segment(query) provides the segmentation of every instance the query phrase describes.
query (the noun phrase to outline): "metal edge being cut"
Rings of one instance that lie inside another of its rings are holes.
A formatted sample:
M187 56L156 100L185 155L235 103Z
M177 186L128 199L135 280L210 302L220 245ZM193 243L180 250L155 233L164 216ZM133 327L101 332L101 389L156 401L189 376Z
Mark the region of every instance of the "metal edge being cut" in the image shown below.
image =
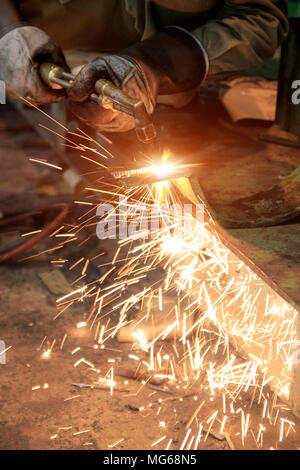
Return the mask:
M280 285L269 276L251 259L247 255L243 248L243 242L235 238L224 229L218 222L215 213L210 207L199 183L197 178L186 178L186 192L181 185L175 185L184 198L194 203L199 202L204 205L204 221L207 225L209 231L218 238L223 245L239 260L243 262L264 284L266 289L287 303L296 312L296 344L300 344L300 307ZM288 398L280 395L280 399L286 403L292 410L295 415L300 419L300 360L293 362ZM240 356L249 361L247 349L242 338L237 340L235 336L229 333L229 340L232 346ZM270 389L279 391L276 386L276 379L269 381ZM274 366L271 372L278 372L275 361Z

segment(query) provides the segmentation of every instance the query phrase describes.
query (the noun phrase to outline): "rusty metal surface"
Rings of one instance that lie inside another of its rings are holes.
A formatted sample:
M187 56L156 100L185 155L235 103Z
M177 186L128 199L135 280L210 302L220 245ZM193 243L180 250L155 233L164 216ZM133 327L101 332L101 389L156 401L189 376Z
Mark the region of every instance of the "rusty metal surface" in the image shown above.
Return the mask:
M244 229L230 230L229 234L233 239L234 244L262 271L283 291L284 291L291 302L300 310L300 224L291 224L282 226L250 229Z
M293 224L246 229L234 229L230 230L225 228L220 225L217 218L218 214L210 207L205 194L201 187L197 178L191 178L190 181L192 189L198 201L205 204L206 214L205 219L210 229L222 242L229 249L240 259L244 262L277 293L300 312L300 224ZM185 189L182 195L188 198Z

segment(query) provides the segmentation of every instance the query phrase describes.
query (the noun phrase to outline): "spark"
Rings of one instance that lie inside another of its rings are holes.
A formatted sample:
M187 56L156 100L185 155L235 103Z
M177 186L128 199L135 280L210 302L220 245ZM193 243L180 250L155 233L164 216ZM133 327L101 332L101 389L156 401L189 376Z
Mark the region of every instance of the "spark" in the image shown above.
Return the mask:
M45 358L49 358L51 353L51 349L50 348L48 349L47 350L43 352L42 357Z
M78 431L80 432L73 433L73 436L77 436L82 434L90 432L89 428L88 430Z
M165 436L162 437L153 443L152 442L151 447L154 447L155 446L161 442L167 437Z
M75 399L80 397L80 395L74 395L70 397L64 399L64 401L67 401Z
M21 237L24 237L39 233L43 230L40 229L38 230L37 230L29 232L22 234L21 233Z
M58 166L53 164L40 159L29 158L29 160L37 163L43 164L45 165L53 168L62 171L62 167Z
M115 444L108 445L109 448L113 448L117 446L119 444L124 441L124 438L121 438L121 439L114 443Z
M121 329L132 325L131 314L136 307L140 313L132 332L134 354L127 355L137 366L153 372L153 378L163 379L179 388L181 395L173 397L179 405L188 393L198 399L194 384L202 382L209 397L199 405L185 426L186 433L179 449L198 449L204 431L206 440L215 423L219 423L221 434L224 434L231 448L234 446L226 432L227 414L240 414L241 425L240 439L244 447L249 430L254 437L257 447L262 447L266 428L261 422L254 431L250 412L255 401L261 408L261 418L264 424L267 419L273 427L280 426L279 440L281 442L295 428L293 422L281 417L282 407L275 412L277 397L289 401L293 347L296 344L296 328L295 327L297 312L224 245L217 234L212 233L208 223L193 221L193 226L188 231L175 231L187 223L182 215L173 214L168 227L159 224L153 238L148 227L118 240L116 251L111 253L110 261L101 265L106 271L93 282L86 281L86 273L90 263L106 253L102 252L91 258L80 257L67 268L71 271L80 265L82 275L74 281L74 290L56 300L60 310L54 318L57 318L75 303L87 301L93 305L87 321L77 323L77 328L89 326L96 345L93 346L95 355L105 348ZM75 201L78 204L87 205L87 213L78 220L78 225L61 227L53 235L54 238L68 239L60 242L59 248L68 242L80 243L76 238L85 227L93 226L96 206L94 199L99 194L101 198L107 198L118 209L120 195L128 197L128 205L133 214L137 207L142 203L149 209L156 208L151 212L151 225L167 216L161 205L179 202L174 179L187 165L171 162L166 152L160 163L150 161L148 166L137 171L137 175L155 175L161 182L124 188L99 179L101 187L85 188L92 192L93 202ZM66 143L83 153L82 158L94 162L100 172L109 167L108 161L114 156L107 150L81 131L76 136L84 140L79 144L71 140L73 133L70 133ZM110 368L100 383L106 384L112 396L116 385L114 367ZM164 270L164 278L149 282L150 287L143 287L143 280L157 268ZM164 401L161 399L138 408L141 411L150 411L159 403L157 415L163 416ZM174 338L172 354L164 354L160 341L172 335ZM251 401L246 413L238 400L243 393L251 393ZM167 324L159 330L154 328L156 312L163 314ZM210 413L199 422L198 413L206 401L210 405ZM81 357L74 365L76 367L82 363L97 371L93 363ZM270 386L276 391L276 400L269 400L266 392ZM169 308L167 300L169 294L176 295L177 303ZM49 357L56 340L41 356ZM62 169L43 160L31 159L33 161ZM152 448L167 438L165 435L150 445ZM247 359L240 359L235 350L242 352ZM114 323L111 319L118 312L120 318ZM220 410L214 406L220 396ZM124 438L121 439L108 447L116 447ZM129 292L132 286L138 290L133 294ZM169 439L166 449L170 448L173 439ZM165 427L166 423L160 420L159 427ZM104 158L107 167L98 161ZM73 350L72 354L80 350L80 346ZM112 364L115 359L108 359L107 363ZM65 335L60 347L62 349L66 337ZM65 401L78 397L79 395L65 399ZM41 350L47 337L42 341ZM274 373L275 363L278 373ZM145 381L139 390L146 386Z

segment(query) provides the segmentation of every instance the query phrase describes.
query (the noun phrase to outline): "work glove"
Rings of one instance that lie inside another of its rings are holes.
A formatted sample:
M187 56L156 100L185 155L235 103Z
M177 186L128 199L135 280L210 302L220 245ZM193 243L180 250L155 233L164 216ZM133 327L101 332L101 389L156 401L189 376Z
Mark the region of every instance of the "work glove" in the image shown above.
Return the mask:
M71 111L86 124L102 131L115 132L127 131L134 128L134 118L122 112L109 109L105 109L88 100L89 95L95 92L94 88L97 80L103 78L111 82L129 96L142 100L148 113L153 113L158 95L166 95L183 92L194 88L202 82L207 72L208 60L204 49L195 37L181 28L170 27L165 30L124 50L119 55L110 55L97 58L82 68L68 91Z
M0 38L0 79L5 82L7 93L16 98L22 97L27 99L35 105L39 105L59 101L63 99L66 95L65 90L54 90L43 82L40 77L39 70L39 65L44 62L50 62L62 66L67 72L69 70L62 52L52 39L44 32L38 28L31 26L21 26L10 31Z

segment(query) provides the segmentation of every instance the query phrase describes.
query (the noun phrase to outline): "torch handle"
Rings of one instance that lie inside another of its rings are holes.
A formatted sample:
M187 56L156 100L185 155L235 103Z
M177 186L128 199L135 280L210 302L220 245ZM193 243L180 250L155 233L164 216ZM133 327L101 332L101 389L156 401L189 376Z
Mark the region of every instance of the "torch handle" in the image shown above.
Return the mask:
M107 109L111 109L125 113L131 116L135 119L135 125L137 138L143 143L147 143L154 140L156 137L156 131L150 117L147 112L142 100L131 98L110 82L104 79L99 79L95 85L95 93L90 95L90 99L103 107ZM70 88L72 82L76 77L72 74L64 71L62 67L49 63L44 63L40 65L40 76L45 83L53 89Z

